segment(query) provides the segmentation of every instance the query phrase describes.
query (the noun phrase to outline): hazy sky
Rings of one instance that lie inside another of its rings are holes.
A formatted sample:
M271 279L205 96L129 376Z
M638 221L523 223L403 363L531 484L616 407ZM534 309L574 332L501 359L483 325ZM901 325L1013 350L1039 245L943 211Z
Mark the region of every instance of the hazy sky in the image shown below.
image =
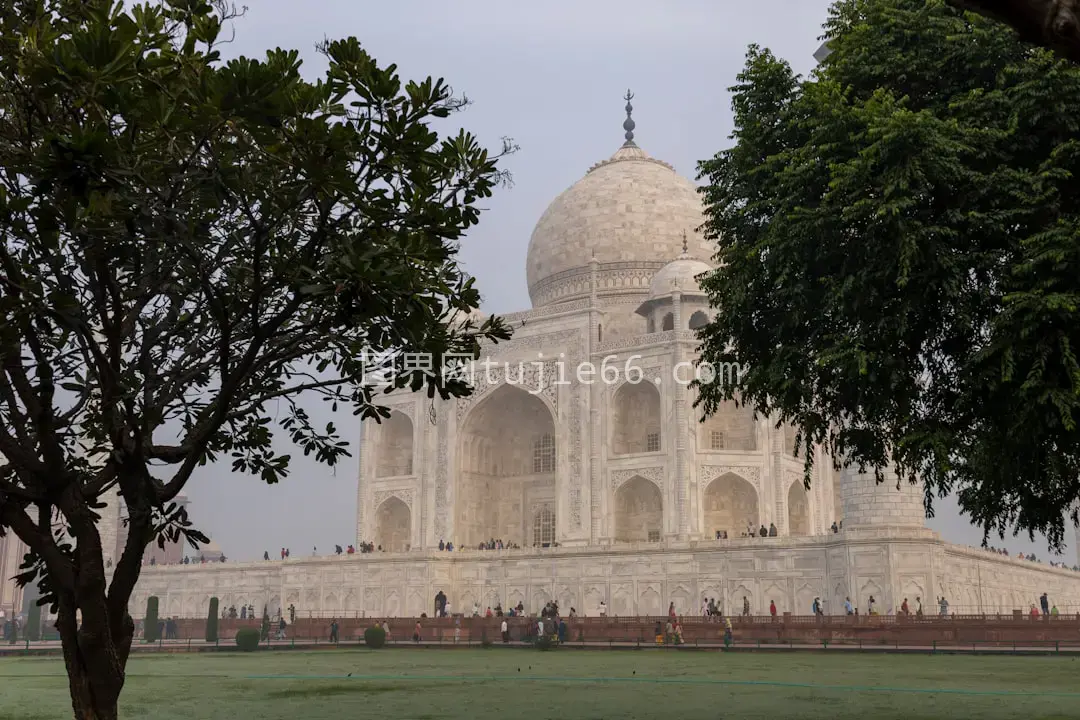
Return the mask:
M637 143L654 157L670 162L683 176L694 177L696 163L728 145L731 126L729 87L742 67L747 44L767 46L804 75L811 67L829 0L665 0L551 0L535 3L482 0L405 0L395 3L348 0L246 0L248 14L235 22L235 39L223 53L259 57L274 46L299 50L310 78L326 70L314 47L320 40L354 36L383 64L396 63L404 80L440 75L475 104L454 119L496 150L502 136L511 136L522 148L504 164L514 174L513 188L499 190L461 251L466 269L477 278L487 312L510 312L530 307L525 278L525 255L532 228L550 201L599 160L607 158L622 143L623 93L633 89ZM188 485L192 518L235 559L252 559L287 546L300 555L355 541L358 423L346 412L333 419L353 442L353 456L333 470L295 453L291 478L269 488L252 477L230 473L227 462L200 470ZM954 503L942 502L930 525L950 541L978 545L982 535L959 516ZM1046 542L1008 537L1005 547L1046 555Z

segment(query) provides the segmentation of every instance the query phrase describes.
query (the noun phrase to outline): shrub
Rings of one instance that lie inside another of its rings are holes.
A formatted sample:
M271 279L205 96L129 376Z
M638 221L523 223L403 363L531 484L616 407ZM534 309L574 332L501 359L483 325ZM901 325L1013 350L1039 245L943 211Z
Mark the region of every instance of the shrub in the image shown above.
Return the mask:
M27 640L32 642L40 640L41 628L41 606L35 603L28 611L27 627L25 636Z
M386 634L382 627L376 626L368 627L364 632L364 641L366 646L373 649L378 649L384 647L386 640Z
M483 627L481 631L481 643L482 647L488 648L492 646L493 644L489 638L487 632L487 628Z
M263 640L269 640L271 627L270 618L267 608L264 605L264 611L261 626L261 636Z
M158 627L159 623L158 616L158 597L152 596L147 599L147 607L144 622L144 642L156 642L158 639Z
M544 651L549 650L555 647L557 643L550 635L543 635L536 639L536 648Z
M209 604L209 608L206 625L205 638L206 642L217 642L219 639L218 629L219 615L219 601L217 597L212 597Z
M236 645L240 651L247 652L251 652L258 649L260 642L260 633L258 629L254 628L242 628L237 631L235 638Z

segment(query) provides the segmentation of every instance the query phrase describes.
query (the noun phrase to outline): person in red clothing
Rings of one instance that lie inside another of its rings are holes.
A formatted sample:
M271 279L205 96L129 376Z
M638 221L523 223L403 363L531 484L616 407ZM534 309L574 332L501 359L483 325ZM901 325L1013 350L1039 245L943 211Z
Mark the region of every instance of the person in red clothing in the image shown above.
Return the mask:
M672 601L669 605L668 616L672 619L676 618L676 612Z
M777 609L775 603L775 601L770 601L770 605L769 612L770 610L770 615L774 617L777 615Z

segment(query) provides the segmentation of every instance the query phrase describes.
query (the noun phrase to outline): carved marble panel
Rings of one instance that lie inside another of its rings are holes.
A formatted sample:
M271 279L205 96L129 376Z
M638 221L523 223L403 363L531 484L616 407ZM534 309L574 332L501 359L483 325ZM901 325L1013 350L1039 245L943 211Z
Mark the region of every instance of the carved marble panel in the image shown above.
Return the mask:
M663 492L664 490L664 469L660 466L655 466L651 467L612 470L610 473L611 480L610 481L613 492L617 491L624 483L635 477L639 476L653 483Z
M761 491L761 466L748 464L725 464L723 465L702 465L699 474L699 487L706 488L715 479L729 473L739 476L753 485L760 495Z
M414 490L410 488L408 489L395 489L376 491L373 495L372 508L376 510L389 498L394 497L402 501L409 509L411 513L414 509Z

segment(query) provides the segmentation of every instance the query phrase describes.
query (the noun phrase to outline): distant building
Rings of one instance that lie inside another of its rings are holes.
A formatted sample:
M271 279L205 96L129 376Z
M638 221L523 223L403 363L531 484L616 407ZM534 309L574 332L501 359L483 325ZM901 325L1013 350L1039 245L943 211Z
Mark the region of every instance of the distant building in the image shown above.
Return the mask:
M825 42L816 50L813 56L818 63L823 62L832 52L828 42Z
M164 548L160 547L155 539L148 547L144 556L144 562L148 563L152 561L156 564L177 564L182 562L186 551L190 552L193 548L181 537L174 541L166 541ZM181 492L174 501L179 506L186 507L189 503L188 497Z
M199 550L195 550L191 556L194 561L201 562L204 558L206 562L219 562L223 556L223 552L221 546L215 541L211 539L206 543L200 545Z
M19 614L22 610L23 588L18 587L14 579L18 573L27 549L24 543L9 530L6 535L0 539L0 610L3 610L6 617Z

